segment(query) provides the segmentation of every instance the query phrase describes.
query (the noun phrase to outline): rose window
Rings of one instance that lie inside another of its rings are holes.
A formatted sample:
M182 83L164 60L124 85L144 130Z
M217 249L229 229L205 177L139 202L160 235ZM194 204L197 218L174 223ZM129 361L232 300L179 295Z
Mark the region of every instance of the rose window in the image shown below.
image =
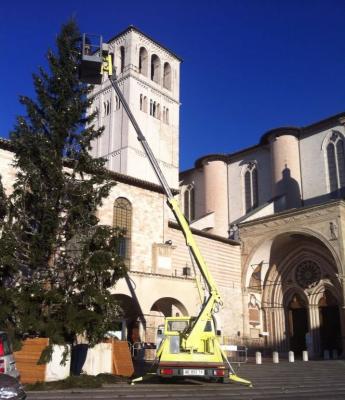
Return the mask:
M319 282L321 278L321 272L320 268L315 262L311 261L304 261L297 267L296 272L296 280L299 285L300 286L304 289L315 287Z

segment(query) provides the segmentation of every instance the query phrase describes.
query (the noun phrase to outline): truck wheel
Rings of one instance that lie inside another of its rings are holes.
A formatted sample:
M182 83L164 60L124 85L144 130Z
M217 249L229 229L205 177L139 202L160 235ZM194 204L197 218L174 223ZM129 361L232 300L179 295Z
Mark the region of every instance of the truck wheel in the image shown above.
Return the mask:
M220 378L220 382L224 384L228 384L230 383L230 379L229 376L225 376L225 377Z

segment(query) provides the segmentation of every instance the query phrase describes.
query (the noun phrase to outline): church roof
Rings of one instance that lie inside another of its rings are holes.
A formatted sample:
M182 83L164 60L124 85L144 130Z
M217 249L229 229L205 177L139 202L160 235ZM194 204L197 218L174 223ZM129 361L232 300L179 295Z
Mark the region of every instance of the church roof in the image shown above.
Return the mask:
M169 49L148 35L146 34L136 27L132 25L126 28L126 29L109 39L108 42L109 43L115 40L121 36L131 31L134 31L144 36L161 48L168 52L177 59L181 62L183 61L181 57L177 55Z
M155 192L160 193L164 193L164 192L161 186L157 184L146 181L133 177L116 172L112 171L109 171L110 175L113 177L114 181L123 183L138 187ZM0 149L2 149L13 152L13 147L10 140L0 137ZM179 190L175 189L172 189L172 193L175 195L179 193ZM66 160L66 167L68 164L68 160Z
M262 135L258 144L230 153L207 154L199 158L195 162L195 168L200 168L205 161L210 161L221 160L225 162L230 163L234 157L237 157L242 154L248 152L252 151L268 144L270 136L279 136L285 134L289 134L298 137L303 134L304 135L308 135L312 134L321 129L326 129L331 126L338 123L345 123L345 112L342 112L303 127L295 127L291 126L275 128L268 131ZM185 171L180 171L182 175L194 169L192 168Z
M261 137L260 141L260 145L267 144L270 136L279 136L283 134L289 134L294 135L298 137L303 133L312 133L320 129L324 129L331 125L334 125L335 123L339 123L339 119L345 119L345 112L342 112L311 124L303 127L281 127L273 129L268 131Z

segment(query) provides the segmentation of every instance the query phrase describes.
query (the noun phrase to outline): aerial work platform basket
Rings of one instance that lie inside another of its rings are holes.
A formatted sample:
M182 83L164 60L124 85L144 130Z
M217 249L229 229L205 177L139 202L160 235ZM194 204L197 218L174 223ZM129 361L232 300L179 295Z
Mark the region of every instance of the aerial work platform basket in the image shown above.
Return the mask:
M80 79L83 82L90 84L101 84L102 82L103 49L104 45L102 41L102 36L98 35L83 34L82 41L81 55L81 59L79 71Z

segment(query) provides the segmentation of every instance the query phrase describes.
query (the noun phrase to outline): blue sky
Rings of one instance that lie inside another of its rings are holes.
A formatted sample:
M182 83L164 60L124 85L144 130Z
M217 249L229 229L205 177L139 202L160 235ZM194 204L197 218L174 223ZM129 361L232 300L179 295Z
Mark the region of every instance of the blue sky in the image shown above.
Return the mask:
M137 27L182 57L181 76L180 165L182 170L192 167L198 157L211 153L227 153L257 144L262 134L268 130L280 126L291 125L304 126L345 110L345 0L213 0L129 1L125 2L115 1L61 0L57 2L30 0L9 1L3 0L0 6L0 36L2 51L0 66L1 81L0 104L0 136L7 137L14 124L15 116L24 112L17 99L20 94L33 95L31 74L44 64L44 56L48 48L53 46L55 37L61 26L70 16L75 16L82 31L101 34L108 39L131 24Z

